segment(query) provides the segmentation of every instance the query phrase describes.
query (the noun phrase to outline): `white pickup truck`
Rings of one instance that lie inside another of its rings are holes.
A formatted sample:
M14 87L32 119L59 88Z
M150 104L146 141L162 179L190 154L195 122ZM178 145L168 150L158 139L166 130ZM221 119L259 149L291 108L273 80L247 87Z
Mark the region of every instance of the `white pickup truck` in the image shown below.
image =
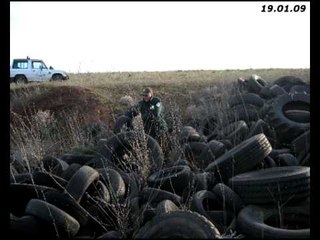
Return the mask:
M42 60L36 59L31 59L28 57L24 59L13 59L12 65L10 68L10 82L21 83L25 83L33 81L41 81L62 80L66 80L70 78L65 71L59 70L55 70L50 66L48 69L46 65Z

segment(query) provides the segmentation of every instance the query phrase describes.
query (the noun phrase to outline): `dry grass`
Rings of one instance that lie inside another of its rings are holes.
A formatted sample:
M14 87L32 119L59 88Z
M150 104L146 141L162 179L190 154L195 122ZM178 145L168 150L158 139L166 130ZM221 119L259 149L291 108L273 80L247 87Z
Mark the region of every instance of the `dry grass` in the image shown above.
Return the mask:
M94 152L97 137L107 137L112 135L111 128L117 116L127 110L128 106L140 100L140 91L146 86L152 87L156 95L160 97L165 107L166 119L170 129L168 136L167 143L171 147L164 151L166 165L176 160L176 156L183 157L183 148L179 142L179 133L184 125L191 125L199 129L202 121L213 117L218 119L218 127L224 126L225 113L227 100L232 95L234 90L231 86L239 77L247 78L254 74L258 75L269 82L286 75L291 75L299 77L310 83L310 74L309 69L250 69L248 70L204 71L142 72L130 72L71 74L70 80L61 82L30 83L26 85L19 86L11 84L10 112L11 116L10 127L10 149L12 158L21 163L24 167L23 172L31 172L36 168L41 167L41 159L47 155L57 155L70 152L78 147L89 148ZM135 154L126 156L131 160L136 161L135 168L131 168L127 163L123 163L126 172L136 172L140 178L138 187L143 188L146 184L146 180L149 173L146 144L144 140L143 126L138 121L135 125L135 132L141 141L134 143L133 148L137 150ZM129 217L129 207L117 203L113 208L117 220L116 227L125 237L128 233L127 229L138 224L142 217L138 216L137 222L132 222ZM90 131L84 130L88 123L103 123L108 127L102 131L105 135L94 134ZM186 201L182 208L189 209L190 202ZM191 188L189 195L193 193ZM12 172L14 167L11 163Z
M221 120L219 124L223 126L223 116L225 112L225 104L232 93L230 86L240 77L247 78L254 74L258 75L269 82L286 75L294 75L310 83L310 69L250 69L248 70L237 70L215 71L204 70L194 71L142 72L85 73L81 74L71 74L70 80L59 82L31 83L24 85L11 84L10 112L11 118L10 126L11 130L11 149L19 149L24 151L23 156L30 156L37 161L47 154L55 154L71 150L76 144L83 146L92 142L92 137L82 135L82 128L89 123L102 123L111 129L117 116L127 110L129 106L141 99L140 94L143 87L148 86L154 88L155 94L161 98L165 108L166 117L171 131L169 137L171 148L179 148L177 137L183 125L192 125L196 127L204 119L216 118Z
M213 86L219 82L228 83L232 82L241 77L248 78L253 74L257 74L267 81L272 81L280 77L287 75L293 75L299 77L308 82L310 81L310 73L309 69L249 69L247 70L226 70L212 71L208 70L188 71L147 72L121 72L99 73L93 73L71 74L69 81L59 82L52 82L40 83L49 86L76 86L91 90L102 102L110 107L113 114L118 114L124 111L124 106L120 104L120 100L123 96L128 95L132 97L135 102L140 99L140 93L144 86L149 86L154 88L155 94L164 100L169 99L174 100L183 110L191 103L190 94L195 93L201 89ZM22 88L11 83L11 89ZM38 83L28 84L28 88L32 86L38 86Z

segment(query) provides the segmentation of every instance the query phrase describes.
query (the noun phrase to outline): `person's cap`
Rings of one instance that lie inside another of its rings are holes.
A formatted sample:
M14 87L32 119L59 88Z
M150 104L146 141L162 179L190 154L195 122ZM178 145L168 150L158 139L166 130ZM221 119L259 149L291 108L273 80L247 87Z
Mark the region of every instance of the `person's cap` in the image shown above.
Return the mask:
M141 95L145 96L143 95L148 95L150 92L152 96L153 94L153 90L149 87L145 87L147 88L144 88L141 94Z

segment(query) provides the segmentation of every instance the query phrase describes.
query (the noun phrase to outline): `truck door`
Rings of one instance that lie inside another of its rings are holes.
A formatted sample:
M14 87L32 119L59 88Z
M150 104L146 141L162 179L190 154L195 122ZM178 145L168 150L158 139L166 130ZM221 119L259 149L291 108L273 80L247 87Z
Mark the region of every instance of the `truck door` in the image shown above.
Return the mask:
M37 76L38 81L47 81L51 79L51 76L52 74L50 69L48 69L44 62L41 60L34 60L32 63L32 68Z
M34 60L33 60L31 66L31 70L33 77L32 76L33 81L44 81L42 80L43 78L43 70L42 61Z

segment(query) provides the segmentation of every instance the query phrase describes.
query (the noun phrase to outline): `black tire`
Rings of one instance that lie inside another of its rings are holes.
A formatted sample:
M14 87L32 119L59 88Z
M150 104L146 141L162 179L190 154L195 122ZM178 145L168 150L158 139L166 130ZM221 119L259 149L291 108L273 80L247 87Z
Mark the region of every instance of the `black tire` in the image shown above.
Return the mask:
M111 198L110 193L108 189L104 183L100 180L98 180L98 181L90 185L90 186L87 190L87 194L89 194L90 195L92 199L88 199L87 203L93 202L94 205L97 202L110 203Z
M75 163L71 163L73 164L70 164L68 168L62 172L61 177L68 181L72 178L72 177L82 166L82 165Z
M29 173L30 166L28 166L27 161L23 161L22 159L17 159L12 156L10 156L10 166L14 167L17 171L19 173Z
M177 206L181 206L182 202L182 198L178 195L167 191L156 188L147 187L143 189L140 194L141 200L142 203L149 202L152 204L156 205L160 202L164 200L170 200L176 204Z
M204 163L203 168L207 167L208 165L208 164L212 163L215 159L219 157L223 154L225 153L226 149L225 145L219 141L215 140L211 140L211 141L207 143L207 147L204 149L199 157Z
M287 93L284 88L283 88L280 86L276 84L275 84L270 87L270 91L273 99L274 98L275 98L284 94L288 94Z
M139 176L133 172L131 173L127 173L120 170L117 170L120 174L122 178L125 183L125 187L126 191L125 195L123 199L119 199L121 204L124 201L129 201L133 198L137 197L139 195L140 189L140 185Z
M262 88L261 89L259 93L260 97L267 100L272 98L273 96L269 86L265 86Z
M136 133L132 132L125 132L117 134L106 141L98 141L98 150L103 157L112 162L124 170L128 168L127 165L129 164L122 161L122 156L125 151L135 152L132 146L133 143L138 142L140 143L142 141L137 140ZM149 169L151 173L160 170L163 164L164 158L162 150L158 142L152 137L144 133L146 145L148 152L148 158L150 165Z
M190 126L183 126L179 135L179 140L180 144L182 144L195 141L195 142L199 141L201 137L199 133L198 133L196 129Z
M113 127L113 132L117 134L118 133L122 132L131 131L133 129L132 122L132 118L129 117L125 115L122 115L117 118L115 123Z
M199 168L202 168L207 165L202 161L205 160L201 158L202 152L207 148L207 144L203 142L189 142L185 144L184 145L184 154L186 158L186 160L190 162L191 164L195 165Z
M61 156L60 159L64 161L70 165L74 163L78 164L82 166L85 165L88 161L92 160L95 156L96 155L84 154L79 155L77 154L65 154Z
M305 157L310 151L310 130L308 130L294 139L291 144L291 149L293 154L296 156L299 163L300 165L302 162L302 161Z
M191 165L189 161L185 159L180 159L176 161L171 165L174 166L189 166L191 169Z
M152 220L147 223L134 234L133 238L136 239L164 238L179 238L208 239L212 239L219 238L220 234L216 227L208 220L204 217L197 213L188 211L175 211L155 216Z
M307 83L300 78L299 77L291 76L284 76L277 79L273 82L273 85L276 84L280 86L281 87L283 87L286 92L289 92L292 87L296 85L307 85Z
M206 190L202 190L197 192L192 196L190 210L198 213L204 216L209 220L216 226L217 226L217 222L207 214L208 211L224 211L222 203L218 198L215 193Z
M247 84L248 92L250 92L258 94L261 90L263 87L267 85L267 82L259 76L254 74L247 80Z
M258 120L254 122L254 124L250 126L249 131L247 137L251 137L258 134L263 133L266 135L267 135L266 131L269 127L269 126L264 120L260 119L258 119Z
M24 183L28 184L32 183L32 174L28 173L21 173L19 174L11 174L10 179L10 183Z
M100 175L100 179L104 182L108 189L111 195L111 199L113 202L117 202L117 200L122 198L125 196L126 190L126 186L124 181L121 175L116 170L108 168L100 168L102 169L97 169Z
M268 140L264 134L258 134L244 141L227 152L206 167L205 171L214 172L216 179L225 182L231 177L240 173L245 172L252 169L262 161L271 151L271 146Z
M59 81L63 80L63 76L60 74L55 74L52 76L52 80L55 81Z
M19 75L15 77L15 80L14 80L17 85L22 84L26 84L28 81L26 77L22 75Z
M269 155L271 158L275 159L279 154L290 153L291 153L291 149L287 148L283 148L279 149L273 148Z
M159 215L164 213L168 213L170 212L179 210L178 206L172 201L167 199L164 200L158 203L157 207L156 208L156 214Z
M244 93L239 95L233 96L231 97L228 102L229 103L229 107L232 107L236 105L242 105L249 104L254 105L260 108L263 107L264 103L264 101L258 94L252 93Z
M82 166L72 177L69 181L67 186L66 187L67 192L68 192L79 204L84 194L92 183L99 180L99 173L94 169L88 166Z
M231 229L235 229L236 215L231 212L232 211L226 210L210 210L206 212L208 216L208 220L209 218L213 224L214 222L214 224L222 235L226 235L228 234L227 231Z
M226 185L222 183L217 183L212 190L212 192L216 194L216 195L220 200L223 204L223 206L225 205L227 209L228 209L235 213L236 216L240 210L245 206L242 200L239 195Z
M293 95L291 94L301 93L306 94L310 94L310 85L295 85L291 87L289 94Z
M242 120L246 122L255 121L259 119L260 117L260 109L253 105L249 104L244 104L246 105L237 105L230 108L226 111L226 115L227 119L224 120L227 121L230 123Z
M54 174L58 176L61 176L62 172L68 168L69 164L62 160L58 158L51 156L45 156L42 160L43 165L45 170Z
M299 163L297 159L293 154L289 153L283 153L285 154L280 154L274 159L277 165L280 166L299 166Z
M234 146L230 140L226 139L219 139L218 141L224 144L225 148L228 150L232 149Z
M310 153L309 151L305 157L302 157L304 158L300 161L300 165L303 166L310 166Z
M240 174L230 179L228 184L241 198L246 204L266 204L270 203L291 201L293 202L310 196L310 167L296 166L287 166L285 167L281 167L269 168Z
M210 116L212 117L208 117L203 120L202 121L200 125L201 132L204 136L208 136L213 133L216 128L217 130L218 125L218 121L216 117Z
M147 222L151 220L152 220L153 217L157 215L156 208L152 206L148 203L142 205L140 211L140 215L142 215L142 220L141 225L143 225Z
M48 236L44 225L41 220L33 216L29 215L25 215L19 218L14 217L10 217L10 230L9 234L11 239L25 239L36 240L47 239L49 238L45 238Z
M149 176L147 180L148 184L148 186L156 188L160 188L167 191L171 192L176 193L181 196L182 194L192 186L193 180L193 174L191 171L190 167L186 166L173 166L175 167L166 168L154 173Z
M87 166L89 166L96 169L105 168L117 168L113 162L106 158L100 153L99 154L84 164ZM100 139L98 143L99 145L103 145L106 146L107 140L105 139Z
M277 166L273 158L269 156L266 156L263 161L264 167L265 168L270 168L275 167Z
M57 207L66 212L76 219L79 223L81 227L85 227L86 226L88 222L90 217L88 212L67 193L65 192L57 192L49 191L45 193L45 200L49 203Z
M310 122L310 111L300 110L288 110L283 114L289 119L296 122L306 123Z
M277 145L276 132L268 123L261 119L258 119L253 126L251 126L250 130L247 137L248 138L252 136L260 133L264 133L266 136L272 147L276 146Z
M11 183L10 186L10 197L9 212L19 217L23 215L26 206L30 199L43 199L44 195L47 191L57 191L56 189L49 187L39 185L31 184Z
M48 227L52 228L53 232L57 231L56 235L58 235L62 238L71 238L76 235L80 228L80 225L78 221L64 211L51 204L41 200L37 199L31 199L27 205L25 210L25 214L34 216L40 219L45 222Z
M120 232L113 230L112 231L108 231L108 232L101 235L96 238L98 240L116 239L123 239L123 236Z
M206 190L210 189L214 184L215 183L215 179L213 174L209 172L204 172L200 173L194 174L194 187L195 191Z
M233 145L236 145L243 141L246 137L248 135L249 129L245 121L241 120L240 120L229 124L222 129L221 132L221 137L220 135L219 139L227 139L231 141Z
M289 144L293 139L309 129L310 129L310 122L298 122L291 119L286 116L285 112L288 110L305 110L310 111L310 95L300 94L296 94L292 96L288 94L284 94L275 100L271 109L268 114L268 119L271 126L275 128L277 135L277 140L282 143L285 144L285 143Z
M274 219L279 218L279 209L270 207L261 207L253 205L248 205L240 211L237 221L237 225L240 233L243 233L250 238L281 239L286 239L291 238L296 239L301 238L310 239L310 224L303 229L292 229L292 227L285 227L281 228L278 226L274 226L275 224L269 225L270 219ZM294 220L299 218L299 216L304 216L304 226L310 218L310 214L308 208L294 207L285 207L281 210L282 214L283 222L285 223L286 215L294 218L291 221L292 226L298 224ZM290 220L287 222L290 223Z
M35 184L50 187L52 187L60 191L63 191L65 188L68 182L64 179L60 177L50 173L37 171L32 174L33 176L33 181Z

